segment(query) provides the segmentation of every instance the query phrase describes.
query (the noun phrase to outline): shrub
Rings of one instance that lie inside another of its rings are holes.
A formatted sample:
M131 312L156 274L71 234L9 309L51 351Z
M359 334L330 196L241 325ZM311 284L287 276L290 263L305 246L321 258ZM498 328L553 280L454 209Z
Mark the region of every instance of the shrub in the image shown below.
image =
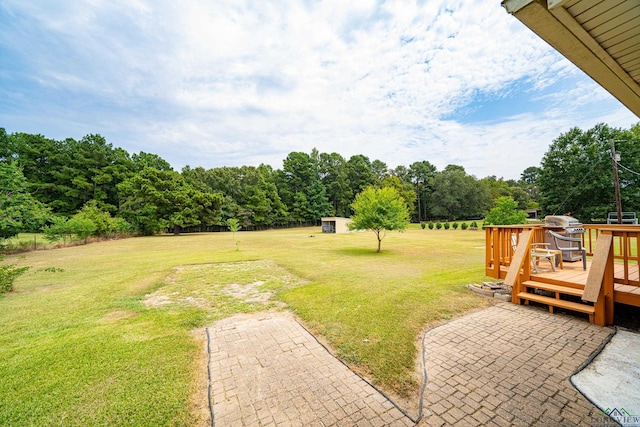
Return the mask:
M0 267L0 295L12 291L15 278L27 271L30 267L17 267L14 265L4 265ZM1 254L0 256L0 261L4 258Z
M439 221L435 223L437 224L435 225L436 229L440 230L442 227L442 223L440 223Z
M96 224L90 219L79 216L75 216L68 220L66 224L68 233L74 235L77 239L84 240L85 244L89 236L94 235L97 229Z
M496 199L495 203L495 207L491 209L485 218L485 224L498 225L504 225L521 224L526 223L527 215L524 211L518 209L518 203L511 197L507 196L503 196Z
M431 230L435 229L434 228L434 223L430 221L428 225L428 228Z
M467 223L466 222L462 222L464 223L461 223L461 228L462 230L466 230L468 227Z
M132 225L122 218L118 217L114 217L109 219L107 235L111 237L120 237L124 235L130 234L132 231Z
M456 222L455 221L452 225L452 227L455 231L459 226L460 225Z
M444 225L444 229L447 230L450 228L450 224L447 222L445 222Z
M475 230L479 229L478 228L478 226L476 222L476 221L473 221L470 226L470 229Z
M68 224L73 231L72 234L78 234L78 238L86 239L89 235L104 236L110 232L112 218L111 218L110 214L99 209L94 201L90 201L75 215L70 219ZM94 225L90 227L89 222Z
M426 228L426 224L423 222L421 222L420 225L422 229L425 229Z
M61 217L53 217L51 220L52 224L44 228L43 231L46 240L50 242L56 242L64 239L65 241L68 234L66 224L68 219Z

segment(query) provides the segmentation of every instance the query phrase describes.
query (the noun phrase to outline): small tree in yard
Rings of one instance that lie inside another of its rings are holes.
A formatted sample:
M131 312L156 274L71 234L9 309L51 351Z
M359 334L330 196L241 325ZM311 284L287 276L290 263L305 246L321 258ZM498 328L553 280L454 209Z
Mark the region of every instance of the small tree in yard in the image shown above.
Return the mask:
M236 243L236 250L239 250L239 241L235 241L235 233L240 230L241 226L239 220L236 218L229 218L226 222L229 229L232 232L233 238Z
M17 267L14 265L0 265L0 295L9 292L13 289L13 283L15 278L27 271L30 267ZM0 262L5 256L0 254Z
M378 241L377 253L381 251L381 241L386 236L386 232L395 230L400 231L404 231L409 223L409 213L405 201L395 189L391 187L378 188L368 187L361 193L356 196L355 202L351 205L355 213L349 226L350 229L364 230L368 229L374 232Z
M527 215L524 211L518 209L518 203L511 197L507 196L503 196L496 199L494 208L492 208L485 218L484 223L494 225L509 225L526 223Z

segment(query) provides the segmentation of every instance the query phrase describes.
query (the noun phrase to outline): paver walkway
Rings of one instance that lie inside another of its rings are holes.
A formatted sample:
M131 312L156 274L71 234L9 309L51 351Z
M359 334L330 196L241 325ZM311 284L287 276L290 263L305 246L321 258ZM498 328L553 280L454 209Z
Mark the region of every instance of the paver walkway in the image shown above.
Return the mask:
M568 378L604 341L613 330L590 324L586 321L533 308L504 303L462 317L429 331L425 337L426 365L428 378L424 401L424 417L420 425L493 426L555 426L592 425L600 412L574 389ZM215 426L409 426L414 424L373 388L333 357L288 313L264 313L260 317L243 315L224 319L209 329L213 411Z
M372 387L330 354L301 326L288 313L263 313L261 318L241 315L222 320L209 330L210 340L210 363L214 420L216 426L408 426L415 425Z

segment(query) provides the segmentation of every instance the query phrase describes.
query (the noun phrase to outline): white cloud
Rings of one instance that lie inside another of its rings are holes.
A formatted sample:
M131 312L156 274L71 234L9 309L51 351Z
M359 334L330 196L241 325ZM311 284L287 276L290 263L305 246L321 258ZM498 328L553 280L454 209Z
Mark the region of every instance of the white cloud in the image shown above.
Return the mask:
M289 151L336 151L347 157L356 153L383 160L391 166L426 159L441 168L450 163L460 164L478 177L490 175L517 177L524 168L538 163L551 140L572 126L592 125L604 118L628 127L635 118L500 7L499 0L471 2L451 1L294 1L268 2L248 0L170 2L146 0L120 1L93 0L55 3L6 1L1 7L0 51L17 59L16 68L0 67L0 79L7 75L21 84L0 91L8 99L22 99L42 87L44 95L18 102L18 109L0 104L0 124L9 130L42 133L53 138L82 137L76 131L101 133L113 144L134 152L140 150L159 154L175 166L214 166L269 163L278 168ZM470 106L478 108L477 97L529 101L539 110L494 113L494 120L466 123L459 114ZM60 123L69 123L69 130L60 129ZM51 135L51 129L67 133Z

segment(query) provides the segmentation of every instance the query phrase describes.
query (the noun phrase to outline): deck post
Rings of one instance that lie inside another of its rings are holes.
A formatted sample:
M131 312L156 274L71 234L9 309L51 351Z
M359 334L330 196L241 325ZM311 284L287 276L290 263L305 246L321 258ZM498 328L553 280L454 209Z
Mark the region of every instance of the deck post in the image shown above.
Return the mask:
M519 234L516 250L511 261L504 283L512 287L512 302L515 304L520 304L520 299L518 296L522 289L522 279L520 271L524 264L524 274L527 278L530 274L530 256L529 249L532 237L532 234L530 230L526 230Z
M485 227L485 232L486 248L485 275L496 278L500 278L500 259L501 251L499 235L499 229L495 227Z
M613 234L604 232L599 234L594 255L582 298L583 301L594 302L595 311L593 322L603 327L607 322L613 323L613 294L614 284L613 255L614 251L613 238Z
M494 227L493 227L492 231L493 247L493 259L494 263L493 266L495 277L500 277L501 255L501 251L502 251L500 243L500 230Z
M606 264L603 285L603 293L605 321L604 325L612 325L614 322L614 283L615 279L614 266L614 252L613 247L611 247L609 253Z

